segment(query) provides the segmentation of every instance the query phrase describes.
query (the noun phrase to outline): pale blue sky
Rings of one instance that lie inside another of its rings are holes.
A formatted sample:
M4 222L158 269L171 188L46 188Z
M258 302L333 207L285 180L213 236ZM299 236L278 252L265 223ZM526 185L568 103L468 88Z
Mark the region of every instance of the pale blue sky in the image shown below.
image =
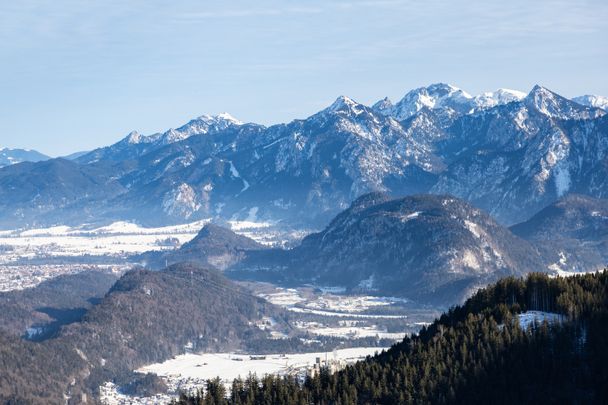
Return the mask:
M504 87L527 91L537 82L569 97L588 93L608 95L608 4L607 0L413 1L386 0L370 1L293 0L275 1L101 1L63 0L47 1L23 0L0 2L0 146L33 148L55 156L115 142L133 129L147 134L178 126L201 114L227 111L241 120L270 124L306 117L331 103L339 95L344 94L366 104L386 96L398 100L407 90L436 82L448 82L473 93Z

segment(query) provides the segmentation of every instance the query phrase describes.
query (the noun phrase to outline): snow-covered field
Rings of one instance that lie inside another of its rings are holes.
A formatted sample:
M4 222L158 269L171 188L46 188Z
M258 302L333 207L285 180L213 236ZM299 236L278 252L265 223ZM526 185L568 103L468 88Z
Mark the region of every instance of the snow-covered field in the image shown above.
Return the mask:
M272 354L259 357L255 360L249 355L230 353L209 353L181 355L167 361L142 367L136 371L143 373L155 373L166 381L169 388L168 395L160 395L150 398L142 398L132 397L120 394L114 384L107 383L100 387L102 403L110 405L119 404L144 404L167 403L181 391L191 392L204 386L206 380L219 377L228 387L235 378L239 377L246 378L250 373L255 374L259 377L270 374L281 375L302 375L313 370L317 361L322 365L326 365L335 370L363 359L369 355L373 355L385 349L376 347L362 347L336 350L332 352L326 352L291 354Z
M129 222L116 222L110 225L91 229L85 226L75 227L60 226L40 229L0 231L0 246L4 247L4 251L0 258L0 264L18 260L51 257L78 257L86 255L97 256L125 257L130 255L152 250L163 250L172 249L192 239L207 221L199 221L190 224L155 228L145 228Z
M331 287L306 286L295 288L286 288L266 283L248 283L244 284L257 295L291 312L293 324L302 331L318 336L328 336L349 339L367 338L388 339L396 342L402 340L407 333L416 332L421 327L430 323L439 313L437 309L418 306L403 298L344 294L344 288Z
M342 321L339 321L337 326L331 327L319 322L313 322L295 321L293 326L306 330L315 335L324 336L344 337L348 338L371 337L375 337L381 339L391 339L397 341L402 340L406 334L405 332L395 333L388 332L385 328L378 327L377 325L363 325L355 321L346 320Z
M337 287L300 289L288 288L275 287L270 291L259 292L257 295L276 305L281 306L292 312L307 313L326 316L357 318L366 318L370 319L375 318L396 319L407 318L403 315L371 314L367 312L375 308L386 307L396 304L409 302L406 299L394 297L383 297L363 295L344 295L331 293L328 291L341 291ZM306 290L320 290L322 294L313 294Z
M95 265L119 267L130 266L129 257L143 252L175 249L194 238L209 220L202 220L186 224L154 228L146 228L130 222L116 222L103 227L79 226L75 227L59 226L46 228L9 230L0 231L0 291L31 287L46 279L63 274L70 274ZM231 221L226 224L235 232L251 237L261 243L269 245L285 245L297 237L302 237L301 232L280 230L271 224L245 221Z
M101 227L79 226L75 227L63 226L35 229L24 229L0 231L0 264L26 259L50 257L76 257L85 255L123 257L148 251L173 249L192 239L210 220L207 219L186 224L154 228L146 228L130 222L117 222ZM306 231L282 230L267 222L231 221L224 224L235 232L249 237L265 245L284 245L295 239L303 237Z
M151 372L164 377L208 379L219 377L222 381L229 382L238 377L247 377L251 372L260 376L268 374L287 375L313 367L317 358L324 360L327 356L328 360L350 363L363 359L367 356L383 350L385 348L352 348L337 350L333 352L304 353L292 354L270 354L259 360L252 360L250 355L230 353L217 353L185 354L164 362L143 367L136 371L143 373Z

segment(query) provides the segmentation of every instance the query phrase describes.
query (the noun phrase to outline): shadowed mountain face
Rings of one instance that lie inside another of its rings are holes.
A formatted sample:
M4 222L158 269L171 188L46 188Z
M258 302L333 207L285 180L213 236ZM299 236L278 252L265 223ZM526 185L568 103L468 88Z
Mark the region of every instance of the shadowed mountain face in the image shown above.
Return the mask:
M290 251L272 250L248 253L247 258L233 267L229 274L238 277L274 279L289 283L312 283L321 285L344 286L353 291L364 291L387 295L396 295L422 301L450 305L462 300L473 290L503 276L518 275L533 271L543 271L544 265L535 249L527 242L515 236L485 213L461 200L448 196L420 195L393 200L386 195L377 193L364 196L354 202L349 209L339 215L321 232L306 237L299 246Z
M86 311L102 298L116 281L118 277L113 273L100 271L86 271L71 275L63 275L43 282L34 288L4 292L0 292L0 312L2 316L0 320L0 330L15 335L36 340L41 340L55 334L61 326L79 320Z
M144 263L146 267L155 268L162 268L167 265L182 262L190 262L213 268L220 270L224 270L242 259L245 255L247 251L266 249L264 246L247 237L239 235L228 229L212 224L206 224L193 240L187 243L177 250L166 252L148 252L135 258L139 262Z
M519 236L537 245L545 260L552 269L566 271L592 271L604 268L608 262L608 201L581 195L568 195L539 212L526 222L514 226L510 229Z
M608 118L604 110L569 100L537 85L528 95L506 90L474 97L450 85L438 84L411 91L395 106L386 99L370 108L341 96L329 107L305 119L269 127L242 123L229 116L200 117L177 129L148 136L133 133L116 144L90 152L70 162L59 159L33 164L23 164L0 169L0 227L58 223L79 224L95 221L132 220L151 225L187 222L204 218L284 221L292 225L322 226L359 196L376 190L394 195L409 195L418 193L451 194L487 211L504 224L519 223L571 191L603 198L608 194L608 142Z

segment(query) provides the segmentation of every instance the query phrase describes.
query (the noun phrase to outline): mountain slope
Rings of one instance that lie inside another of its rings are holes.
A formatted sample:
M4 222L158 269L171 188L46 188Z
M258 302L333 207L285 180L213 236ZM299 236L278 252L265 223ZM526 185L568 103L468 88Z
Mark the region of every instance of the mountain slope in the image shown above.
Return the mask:
M101 160L119 161L130 159L135 159L140 156L167 145L181 141L195 135L206 135L221 132L229 128L236 127L244 124L227 113L223 113L216 116L204 115L190 121L184 125L176 129L170 129L163 133L159 133L147 136L141 135L137 131L133 131L120 141L110 146L96 149L75 158L79 163L94 163Z
M100 168L82 165L63 159L59 158L37 163L25 162L18 165L13 165L0 169L0 221L6 226L28 225L32 226L38 223L39 218L43 217L42 223L70 223L73 216L84 222L96 216L99 212L91 212L86 205L94 201L96 206L105 200L121 193L124 189L117 180L110 177L107 172Z
M585 95L577 97L571 99L576 102L585 106L599 108L608 111L608 97L593 95Z
M135 259L144 263L146 267L157 268L161 268L169 264L173 264L183 262L197 263L203 266L215 268L219 270L223 270L236 263L243 258L247 251L266 249L264 246L245 236L239 235L228 229L212 224L207 224L201 230L194 239L186 243L178 249L174 251L162 252L148 252Z
M454 307L417 335L409 336L388 350L335 373L319 372L301 385L288 378L277 377L245 382L236 380L233 386L237 394L227 399L219 398L224 391L210 389L204 398L182 398L178 403L182 405L210 403L253 404L268 398L275 404L312 403L383 404L459 404L488 403L505 404L576 403L601 404L608 400L608 374L605 365L608 360L606 348L608 329L608 273L566 278L552 278L535 274L524 279L507 278L477 293L462 306Z
M525 220L544 207L570 192L582 193L602 198L608 191L606 180L608 145L605 135L608 131L608 119L602 110L582 106L553 93L537 85L525 99L461 118L449 128L449 134L439 146L439 154L445 157L448 166L431 189L433 193L450 193L466 200L481 208L486 209L502 223L511 224Z
M608 262L608 200L596 199L588 196L578 195L569 195L545 208L525 222L511 227L513 233L539 246L546 262L550 264L550 268L560 271L594 271L605 267Z
M104 381L123 381L131 375L131 371L143 365L165 360L184 351L186 346L199 350L223 350L247 347L248 343L267 337L268 333L255 326L255 322L265 316L271 316L280 325L284 325L282 311L229 281L218 273L189 264L180 264L156 272L139 269L129 271L119 279L101 301L88 310L80 321L64 326L54 338L37 343L23 341L0 332L0 363L4 364L0 383L0 400L15 403L26 400L35 403L60 403L65 401L64 395L69 396L68 403L92 402L90 398ZM31 400L28 395L44 391L44 398ZM15 386L14 381L22 382Z
M42 161L50 159L50 157L43 154L34 150L24 149L18 149L0 148L0 168L14 164L24 162L35 162Z
M230 274L240 277L267 277L290 282L305 282L326 285L339 285L355 291L370 291L380 294L401 296L421 301L449 305L465 298L473 290L505 275L516 275L542 270L544 266L533 247L498 224L488 215L460 200L449 196L418 195L394 200L383 194L369 194L356 200L349 209L337 216L322 232L306 237L299 246L290 251L253 252L243 261L234 266Z
M474 97L453 86L441 83L410 91L397 105L385 99L370 108L342 95L327 108L305 119L268 127L241 123L228 116L200 117L177 129L147 136L134 133L116 144L81 156L59 177L47 172L46 162L20 167L18 173L0 168L0 179L15 175L13 184L0 184L0 225L4 227L42 223L132 220L148 225L163 225L209 218L283 222L300 227L321 227L359 196L369 192L379 191L397 195L427 193L456 195L489 212L505 225L526 220L541 209L570 192L604 198L608 193L608 119L606 111L569 100L537 85L526 95L506 89ZM95 184L95 188L76 180L84 174ZM41 187L31 187L32 178L44 183ZM11 187L19 191L16 200L10 194Z

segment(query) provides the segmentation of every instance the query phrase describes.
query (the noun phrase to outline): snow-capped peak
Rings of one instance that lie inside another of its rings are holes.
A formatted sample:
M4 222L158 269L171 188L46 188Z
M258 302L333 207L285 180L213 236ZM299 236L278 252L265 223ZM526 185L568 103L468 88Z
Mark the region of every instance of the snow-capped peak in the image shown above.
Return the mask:
M586 119L592 117L598 117L604 115L605 111L601 109L586 106L574 101L565 98L541 86L536 85L525 98L523 102L527 107L535 110L549 117L564 119Z
M472 96L466 92L452 85L443 83L436 83L428 86L415 89L407 93L392 109L389 114L399 120L407 119L422 109L427 108L431 109L444 108L466 113L473 109Z
M536 109L540 112L548 116L560 116L560 105L559 96L546 88L537 84L532 89L523 101L528 105Z
M352 111L357 114L362 111L362 106L350 98L345 96L340 96L324 111L337 112L345 112Z
M239 126L244 124L226 112L214 116L210 115L202 115L197 118L190 121L186 124L176 129L172 128L161 134L159 133L147 136L143 135L136 131L130 132L120 143L132 145L141 144L157 144L165 145L181 141L195 135L203 135L222 131L227 129L232 126Z
M137 144L141 143L143 138L144 138L141 134L136 131L131 131L126 137L125 139L127 143L132 144Z
M374 104L372 107L373 110L385 115L389 115L392 110L394 106L391 100L387 97L386 97Z
M479 95L475 96L475 102L478 108L484 109L493 107L499 105L506 104L515 101L520 101L526 97L526 93L520 91L502 88L500 88L493 92L485 92Z
M243 122L237 119L230 114L226 112L221 113L216 115L207 115L205 114L198 117L197 120L206 122L210 123L223 122L228 122L234 125L243 125Z
M601 96L595 95L582 95L584 96L579 96L572 99L575 102L584 106L598 108L608 111L608 97Z

